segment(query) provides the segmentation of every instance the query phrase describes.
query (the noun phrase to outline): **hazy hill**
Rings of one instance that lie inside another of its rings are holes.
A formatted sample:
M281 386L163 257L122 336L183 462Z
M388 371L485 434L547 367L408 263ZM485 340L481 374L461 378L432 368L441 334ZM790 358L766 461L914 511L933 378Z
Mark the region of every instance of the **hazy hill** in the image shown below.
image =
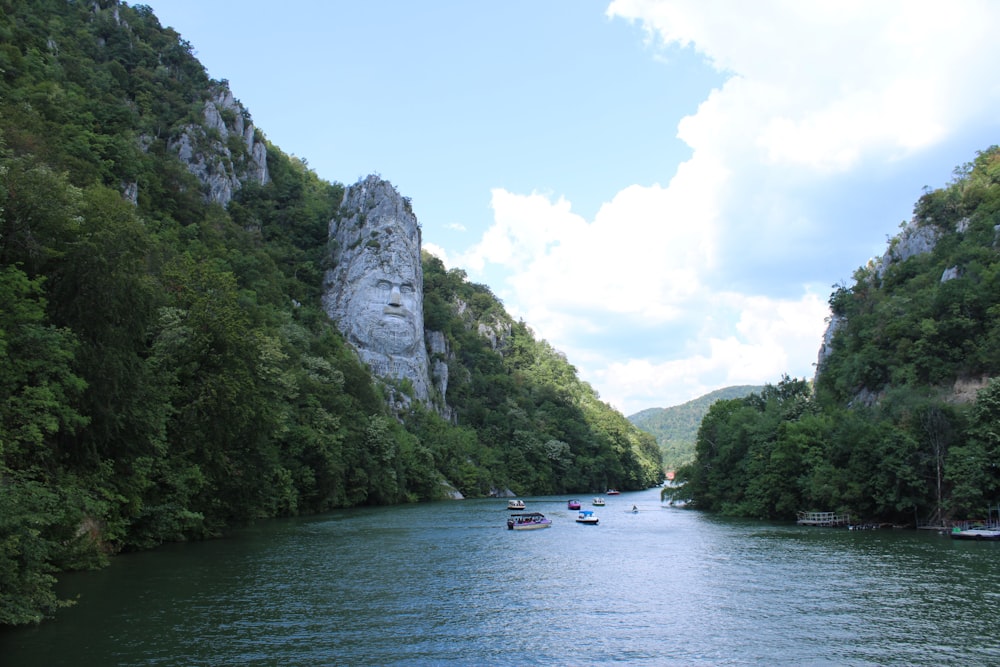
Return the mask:
M695 443L698 429L704 416L715 401L724 399L741 398L751 393L763 390L761 386L742 385L723 388L677 406L662 408L650 408L628 416L629 421L655 437L663 455L663 462L666 469L674 469L694 459Z

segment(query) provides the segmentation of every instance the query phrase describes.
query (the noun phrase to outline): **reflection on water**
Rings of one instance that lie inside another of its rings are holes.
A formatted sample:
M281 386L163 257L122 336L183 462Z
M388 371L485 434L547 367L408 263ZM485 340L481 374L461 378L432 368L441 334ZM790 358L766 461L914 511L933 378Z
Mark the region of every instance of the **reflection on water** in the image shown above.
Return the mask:
M608 498L597 527L577 525L563 498L527 498L528 511L541 511L555 521L549 530L506 531L506 500L480 500L335 512L321 517L268 522L219 541L165 547L154 552L118 557L109 569L66 577L61 591L81 601L51 624L0 633L2 665L411 665L434 664L491 665L664 665L849 664L963 665L1000 663L995 610L1000 583L1000 544L950 541L947 536L921 531L850 531L721 519L661 505L657 490Z

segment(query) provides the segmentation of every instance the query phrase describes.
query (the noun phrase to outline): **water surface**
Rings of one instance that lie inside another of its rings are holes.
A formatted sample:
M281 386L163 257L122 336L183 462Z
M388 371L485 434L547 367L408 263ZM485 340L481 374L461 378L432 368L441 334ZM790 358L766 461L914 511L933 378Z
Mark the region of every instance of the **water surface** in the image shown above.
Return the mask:
M80 601L40 627L0 631L0 663L6 667L46 665L867 665L1000 665L999 544L955 541L933 532L905 530L852 531L722 519L662 505L657 490L608 497L598 526L578 525L562 498L526 498L529 511L541 511L555 521L551 529L508 532L505 500L479 500L344 511L309 518L266 522L219 541L167 546L152 552L120 556L105 570L65 577L60 593Z

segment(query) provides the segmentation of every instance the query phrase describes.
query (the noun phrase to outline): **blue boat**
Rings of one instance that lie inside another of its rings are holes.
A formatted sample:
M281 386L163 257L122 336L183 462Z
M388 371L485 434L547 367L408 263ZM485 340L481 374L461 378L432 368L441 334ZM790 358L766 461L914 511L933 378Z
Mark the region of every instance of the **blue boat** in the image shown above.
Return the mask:
M581 510L575 522L587 525L597 525L599 521L598 517L594 516L593 511L589 510Z

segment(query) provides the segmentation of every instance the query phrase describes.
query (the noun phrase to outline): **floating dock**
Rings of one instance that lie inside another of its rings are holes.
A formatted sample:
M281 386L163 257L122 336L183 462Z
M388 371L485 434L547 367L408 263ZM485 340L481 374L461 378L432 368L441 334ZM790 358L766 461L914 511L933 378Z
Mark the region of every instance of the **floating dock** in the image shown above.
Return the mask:
M850 524L851 517L850 513L823 512L798 512L797 519L797 524L802 525L827 527L846 526Z

